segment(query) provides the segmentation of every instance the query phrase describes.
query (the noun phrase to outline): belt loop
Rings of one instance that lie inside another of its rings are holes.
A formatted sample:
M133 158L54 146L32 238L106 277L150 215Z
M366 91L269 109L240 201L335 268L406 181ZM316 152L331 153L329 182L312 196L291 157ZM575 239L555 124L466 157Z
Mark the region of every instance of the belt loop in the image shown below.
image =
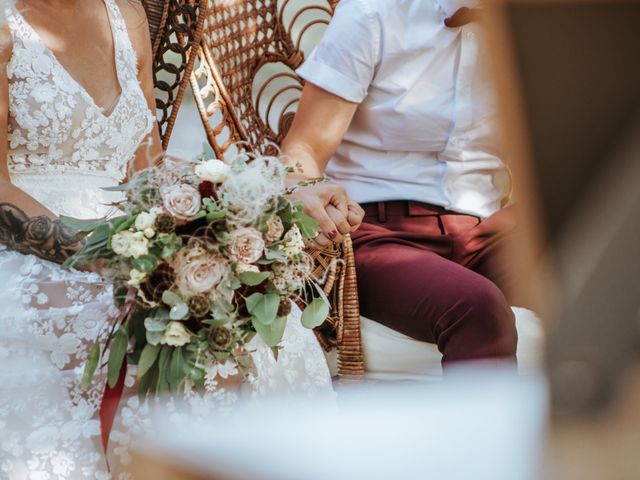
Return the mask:
M439 212L436 216L438 221L438 225L441 231L442 236L447 234L446 229L444 223L442 219L442 216Z
M386 222L387 219L385 202L379 202L377 203L378 213L378 220L382 223Z

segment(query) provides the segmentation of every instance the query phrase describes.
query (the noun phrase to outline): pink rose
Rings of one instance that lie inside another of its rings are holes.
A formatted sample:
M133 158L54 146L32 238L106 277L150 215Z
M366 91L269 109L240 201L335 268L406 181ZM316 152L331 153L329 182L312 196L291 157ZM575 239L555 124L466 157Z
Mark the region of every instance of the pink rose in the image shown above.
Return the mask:
M181 293L188 296L212 292L226 273L227 265L222 257L214 253L210 253L196 247L195 249L181 251L175 260L176 284Z
M230 233L230 243L229 248L231 255L236 262L242 264L250 264L254 263L261 258L265 247L265 243L260 232L254 228L246 227L235 230Z
M201 207L201 196L197 189L189 185L183 184L179 184L161 188L161 193L164 209L178 220L188 220L197 214Z

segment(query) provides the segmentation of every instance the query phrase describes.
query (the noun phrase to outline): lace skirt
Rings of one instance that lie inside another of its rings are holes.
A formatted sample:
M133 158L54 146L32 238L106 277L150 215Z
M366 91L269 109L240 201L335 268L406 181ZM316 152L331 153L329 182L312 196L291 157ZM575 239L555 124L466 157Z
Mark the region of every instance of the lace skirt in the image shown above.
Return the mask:
M8 250L0 246L0 393L0 477L12 479L110 479L102 452L98 411L106 378L106 369L98 370L90 388L82 392L80 385L85 362L94 340L104 341L118 311L113 303L111 286L95 274L64 270L55 264ZM259 397L269 393L318 396L326 395L327 401L335 401L325 357L312 332L300 324L300 311L294 306L283 341L283 349L276 363L269 348L256 338L253 356L257 372L256 380L242 390L250 397ZM127 389L110 437L109 460L114 478L131 478L126 471L130 459L130 447L136 436L151 429L150 401L141 402L135 391L135 369L130 369L126 381ZM171 421L179 421L180 415L205 416L213 410L231 407L242 392L223 388L219 380L229 374L214 365L207 376L206 393L185 392L185 406L172 405L170 401L158 400L175 412Z

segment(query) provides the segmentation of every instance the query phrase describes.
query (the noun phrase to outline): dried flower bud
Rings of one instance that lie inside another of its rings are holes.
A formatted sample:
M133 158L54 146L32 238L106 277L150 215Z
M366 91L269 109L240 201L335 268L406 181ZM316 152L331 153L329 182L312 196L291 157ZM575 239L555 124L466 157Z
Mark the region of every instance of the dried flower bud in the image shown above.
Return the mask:
M160 302L164 291L169 290L173 287L175 280L175 273L172 267L166 263L161 263L154 272L150 274L145 282L140 285L140 288L148 300L156 302Z
M154 224L155 230L160 233L172 233L175 229L176 223L175 225L175 220L172 215L165 213L159 213L156 217Z
M288 297L281 297L279 306L277 314L279 317L283 317L288 316L291 312L292 309L291 302Z
M208 298L204 295L195 295L190 298L188 302L189 309L191 313L195 318L200 319L205 317L210 311L210 302Z
M209 332L208 337L210 348L214 351L224 351L228 350L231 345L232 341L232 335L230 330L224 327L212 327Z

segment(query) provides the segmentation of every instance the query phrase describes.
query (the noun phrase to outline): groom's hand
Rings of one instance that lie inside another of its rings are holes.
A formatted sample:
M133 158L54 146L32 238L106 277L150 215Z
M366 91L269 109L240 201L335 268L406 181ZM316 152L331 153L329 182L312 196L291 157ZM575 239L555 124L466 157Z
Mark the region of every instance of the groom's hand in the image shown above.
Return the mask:
M358 214L359 206L354 206L343 187L328 183L322 183L300 188L290 195L290 200L303 202L305 213L318 222L319 226L319 235L309 243L309 247L321 249L326 247L332 243L341 243L345 235L353 231L359 225Z

